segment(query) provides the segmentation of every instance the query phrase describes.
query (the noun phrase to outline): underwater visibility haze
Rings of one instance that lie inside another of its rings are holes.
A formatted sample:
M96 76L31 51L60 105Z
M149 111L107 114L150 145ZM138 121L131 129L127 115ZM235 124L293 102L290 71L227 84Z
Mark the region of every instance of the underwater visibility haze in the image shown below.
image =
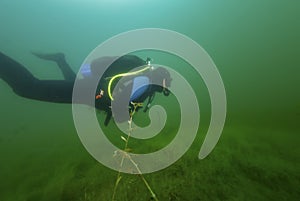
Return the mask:
M30 0L24 1L0 0L0 52L10 57L23 65L37 78L43 80L62 80L63 76L56 64L36 57L32 52L47 54L60 52L64 54L73 71L77 73L84 60L95 47L115 35L135 29L152 28L168 29L185 35L200 45L210 56L217 67L225 87L227 102L226 122L221 137L213 151L205 159L199 160L198 155L209 126L211 115L211 103L208 90L204 82L188 62L177 56L166 52L154 50L144 50L131 53L145 59L150 56L153 63L168 66L182 75L189 83L195 92L200 110L200 120L197 135L192 145L182 157L169 167L152 173L140 175L118 173L103 165L91 156L81 142L74 125L71 104L51 103L28 99L18 96L0 76L0 201L90 201L117 200L140 201L153 199L174 201L227 200L300 200L300 194L300 134L300 50L300 1L226 1L168 0L164 1L112 0ZM157 151L168 145L174 139L180 124L180 105L172 93L168 97L157 93L151 105L160 105L166 110L167 118L164 127L160 133L152 139L141 140L130 137L126 151L140 154ZM113 121L104 127L105 112L97 111L96 116L107 138L118 147L123 148L125 139ZM149 113L139 110L134 115L133 121L140 126L150 125ZM22 75L16 73L16 79ZM155 193L155 199L149 188ZM0 66L3 70L7 66Z

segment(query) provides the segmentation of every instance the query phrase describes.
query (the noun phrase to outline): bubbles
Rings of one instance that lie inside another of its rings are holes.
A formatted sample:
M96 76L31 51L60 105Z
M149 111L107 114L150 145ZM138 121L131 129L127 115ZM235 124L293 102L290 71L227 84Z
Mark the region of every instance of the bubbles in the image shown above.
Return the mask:
M135 163L130 162L124 163L120 168L120 163L116 163L116 153L121 153L122 151L107 139L97 120L95 110L91 113L89 109L79 104L73 104L72 108L74 123L81 141L90 154L97 160L104 165L112 169L126 173L137 174L154 172L167 167L172 164L182 156L189 148L197 134L200 117L200 113L196 96L192 88L187 80L172 68L163 66L170 74L172 78L172 82L170 90L177 100L180 107L180 121L176 135L170 143L161 149L151 153L142 154L126 153L126 157L130 158ZM216 144L221 134L224 125L226 113L226 96L224 86L221 78L215 65L207 53L196 43L187 37L183 35L173 31L161 29L140 29L123 33L111 38L98 46L88 55L83 64L89 63L93 60L100 57L118 55L122 55L141 50L159 50L173 54L183 59L193 66L196 71L203 79L208 89L211 101L211 120L209 128L203 144L199 153L199 158L203 159L210 153ZM167 119L172 117L168 117L166 112L162 106L157 105L150 108L149 115L151 122L148 126L142 128L134 125L135 129L130 136L140 139L148 139L157 135L163 128ZM77 103L80 98L85 104L94 105L94 97L97 86L99 80L90 80L86 87L83 87L78 76L75 82L73 92L73 103ZM124 134L128 134L128 124L126 123L116 123L118 127ZM103 71L99 72L96 76L100 79L105 71L113 61L102 67ZM113 103L111 110L114 116L120 115L120 111ZM120 104L124 105L128 104L130 96L121 100ZM163 82L154 81L152 84L163 87ZM154 68L158 68L158 65L153 64ZM139 170L134 166L138 164Z

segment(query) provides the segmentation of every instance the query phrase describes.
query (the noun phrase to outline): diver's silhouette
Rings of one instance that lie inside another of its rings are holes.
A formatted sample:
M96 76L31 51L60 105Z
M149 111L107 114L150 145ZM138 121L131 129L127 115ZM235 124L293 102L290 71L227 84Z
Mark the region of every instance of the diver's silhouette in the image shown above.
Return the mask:
M72 103L72 98L73 86L75 81L76 75L66 61L64 54L60 53L52 54L46 54L32 53L36 56L42 59L56 62L58 66L63 74L64 78L63 80L41 80L35 77L21 64L4 54L0 52L0 78L4 80L13 90L18 95L22 97L37 100L58 103ZM101 66L105 65L108 62L114 61L104 73L102 78L100 80L100 85L107 87L107 81L105 78L110 77L121 72L127 72L134 68L145 65L147 63L142 59L133 55L126 55L118 58L114 57L104 57L97 59L91 63L90 67L91 71L91 75L79 80L82 84L83 87L88 87L89 79L98 79L93 76L93 71L101 70ZM158 83L163 81L164 87L149 84L149 87L143 93L136 97L134 101L143 102L148 98L148 102L145 107L144 111L148 110L148 106L153 99L155 92L162 92L166 95L170 94L167 88L168 86L169 88L171 80L169 72L162 68L157 68L150 74L145 73L144 76L146 76L150 79L159 79ZM106 126L111 118L111 99L106 95L97 93L94 107L101 110L106 111L107 115L105 121ZM132 91L133 83L129 84L124 92ZM80 102L78 99L78 103L87 104L84 102Z

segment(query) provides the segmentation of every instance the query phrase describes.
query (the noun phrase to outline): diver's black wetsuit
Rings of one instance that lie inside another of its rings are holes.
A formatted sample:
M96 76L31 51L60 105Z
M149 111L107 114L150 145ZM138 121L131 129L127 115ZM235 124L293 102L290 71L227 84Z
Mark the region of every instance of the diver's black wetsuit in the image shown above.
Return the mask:
M65 80L40 80L35 77L22 65L4 54L0 52L0 78L4 80L13 90L18 95L26 98L49 102L62 103L72 103L72 98L73 86L75 81L76 75L65 60L64 54L59 53L50 55L34 54L40 58L48 60L55 61L61 70L64 76ZM133 68L140 66L145 65L145 61L138 57L133 55L127 55L119 58L113 62L103 75L104 78L119 73L121 67L123 72L129 71ZM106 97L96 101L94 107L107 112L105 123L107 125L111 117L110 102L110 98ZM110 62L113 57L104 57L95 60L91 65L92 70L96 71L101 70L101 66L106 65L107 62ZM148 103L152 102L154 91L160 91L162 90L151 86L149 91L142 96L143 101L149 96ZM85 87L89 87L89 79L96 79L92 77L90 78L85 78L80 80L83 91ZM162 80L162 76L164 74L157 70L157 77ZM86 104L77 99L76 103ZM107 82L106 80L101 82Z
M64 80L41 80L35 77L21 64L9 57L0 52L0 78L4 80L14 91L18 95L26 98L33 99L50 102L61 103L72 103L72 95L73 87L76 75L66 61L64 55L60 53L57 54L47 55L33 53L40 58L47 60L55 61L58 65L62 72L64 76ZM136 56L132 55L126 55L116 60L104 73L103 77L113 76L117 68L119 71L122 66L122 71L125 72L135 67L141 66L145 64L145 61ZM97 71L97 67L99 69L108 62L112 61L113 57L104 57L106 58L101 58L92 63L92 70ZM84 87L86 82L90 79L95 79L92 77L90 78L86 78L79 80L84 84L80 84Z
M64 56L62 53L54 54L42 54L32 53L42 59L53 61L57 63L64 76L64 80L41 80L35 77L21 64L0 52L0 79L3 79L13 90L18 95L26 98L57 103L72 103L73 88L76 76L66 61ZM104 73L102 78L100 80L100 86L106 86L107 84L106 78L121 72L127 72L136 67L145 65L145 61L137 56L131 55L127 55L117 58L115 57L104 57L94 60L91 64L91 68L92 74L97 75ZM98 109L106 111L107 115L105 121L105 125L107 125L112 115L110 109L111 101L107 96L95 101L95 105L91 105ZM155 92L164 92L165 95L166 90L163 91L161 87L153 85L140 97L138 101L142 102L147 98L149 99L144 111L146 111L148 107L147 107L153 99ZM159 67L158 69L151 71L151 75L148 75L150 79L157 79L161 81L163 80L168 82L167 87L170 85L170 74L165 70ZM87 78L80 79L82 90L84 92L86 87L89 87L90 79L98 79L97 77L91 76ZM111 64L105 72L98 73L104 70L101 67L106 65ZM75 100L76 103L87 104L81 100Z
M0 52L0 78L4 80L13 90L18 95L26 98L39 100L44 101L60 103L72 103L72 93L74 81L76 76L74 72L72 72L67 63L63 60L57 62L61 68L64 75L65 80L42 80L38 79L31 74L24 66L7 56Z

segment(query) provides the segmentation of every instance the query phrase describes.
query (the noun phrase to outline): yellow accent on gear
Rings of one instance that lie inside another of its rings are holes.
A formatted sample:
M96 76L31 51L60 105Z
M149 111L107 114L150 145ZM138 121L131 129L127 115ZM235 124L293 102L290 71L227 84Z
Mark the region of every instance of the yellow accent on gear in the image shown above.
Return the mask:
M112 83L116 78L121 77L135 75L145 71L151 68L151 66L147 65L146 67L140 70L132 72L118 74L112 77L109 82L108 87L108 94L111 100L113 100L113 98L111 92L111 87Z

